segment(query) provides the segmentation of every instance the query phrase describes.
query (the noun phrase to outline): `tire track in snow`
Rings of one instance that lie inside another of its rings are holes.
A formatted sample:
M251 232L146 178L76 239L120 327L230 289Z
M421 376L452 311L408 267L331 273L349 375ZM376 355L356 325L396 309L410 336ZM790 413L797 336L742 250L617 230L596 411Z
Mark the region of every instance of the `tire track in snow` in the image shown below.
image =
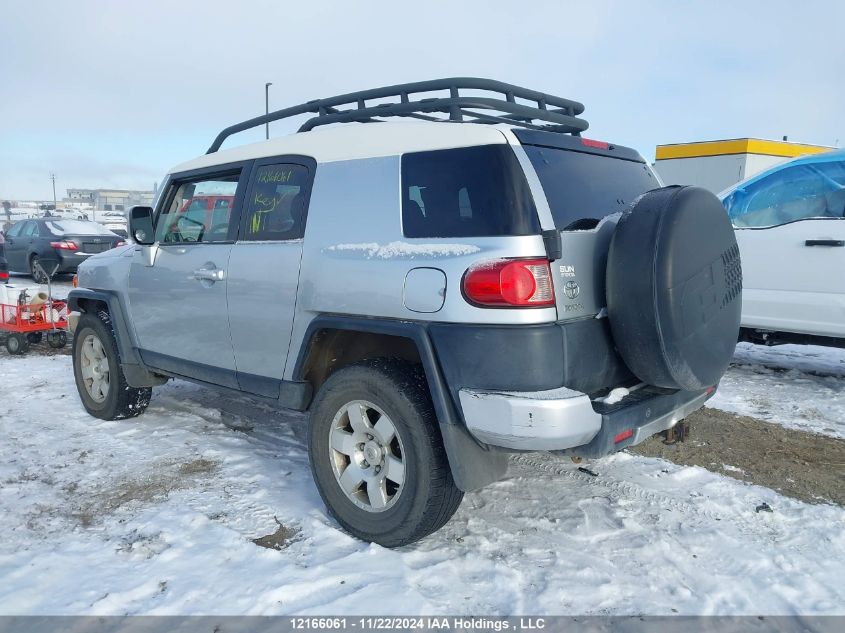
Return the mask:
M717 522L737 528L742 535L760 538L769 541L780 541L784 536L782 530L773 525L764 525L758 522L753 522L738 512L721 513L654 490L648 490L637 484L616 479L607 474L601 474L595 477L573 468L569 468L555 463L560 458L553 457L543 458L534 454L519 454L511 456L511 463L524 467L519 474L530 478L532 472L540 471L548 474L562 476L579 483L608 490L615 500L635 500L675 511L690 517L697 516L704 521Z

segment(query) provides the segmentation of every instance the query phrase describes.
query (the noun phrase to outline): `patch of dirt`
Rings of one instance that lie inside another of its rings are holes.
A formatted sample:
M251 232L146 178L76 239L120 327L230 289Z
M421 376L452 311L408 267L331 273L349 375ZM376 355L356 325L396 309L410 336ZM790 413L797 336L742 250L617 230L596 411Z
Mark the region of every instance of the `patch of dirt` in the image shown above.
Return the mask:
M214 472L218 467L217 463L211 460L202 458L181 464L178 469L180 474L184 475L207 474Z
M146 503L162 498L166 498L172 491L183 489L195 484L198 477L212 474L218 467L217 463L207 459L200 458L188 462L180 463L168 462L158 463L149 469L150 474L121 482L112 489L95 495L88 503L78 508L73 514L85 528L91 525L99 518L114 512L123 506L133 502Z
M691 428L685 442L666 445L660 436L655 436L628 450L635 454L666 459L681 465L695 465L736 479L771 488L783 494L808 503L823 503L830 502L845 506L845 440L786 428L750 417L737 415L712 408L703 408L687 417Z
M274 516L274 519L278 526L278 528L275 532L252 540L252 542L258 546L279 551L286 548L295 541L297 536L300 534L300 530L296 528L289 528L285 526Z

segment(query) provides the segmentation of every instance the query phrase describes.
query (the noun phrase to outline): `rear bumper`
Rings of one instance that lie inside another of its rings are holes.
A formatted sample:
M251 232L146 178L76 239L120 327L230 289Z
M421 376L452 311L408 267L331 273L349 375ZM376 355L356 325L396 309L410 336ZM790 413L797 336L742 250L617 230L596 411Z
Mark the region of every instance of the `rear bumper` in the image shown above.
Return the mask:
M656 393L645 388L631 394L614 406L592 401L587 395L564 388L538 392L508 392L461 389L459 393L465 421L470 432L479 440L490 445L519 450L559 451L569 454L592 458L600 457L639 443L651 436L672 427L685 417L702 406L715 389L692 392Z
M589 397L582 393L563 388L536 392L504 392L461 389L459 395L465 421L470 432L482 442L496 446L526 450L552 450L563 449L588 443L598 434L602 423L601 415L594 411Z

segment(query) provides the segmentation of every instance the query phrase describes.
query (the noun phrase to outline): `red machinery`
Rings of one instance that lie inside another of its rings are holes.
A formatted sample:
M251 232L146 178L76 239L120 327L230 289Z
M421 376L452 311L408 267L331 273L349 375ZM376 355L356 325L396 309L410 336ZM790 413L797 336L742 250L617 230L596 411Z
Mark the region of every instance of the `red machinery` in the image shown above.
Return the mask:
M45 335L49 345L54 348L60 348L65 346L67 342L67 303L63 301L49 299L39 303L22 303L12 304L0 303L0 332L7 333L5 345L10 354L17 355L26 353L31 343L39 343Z

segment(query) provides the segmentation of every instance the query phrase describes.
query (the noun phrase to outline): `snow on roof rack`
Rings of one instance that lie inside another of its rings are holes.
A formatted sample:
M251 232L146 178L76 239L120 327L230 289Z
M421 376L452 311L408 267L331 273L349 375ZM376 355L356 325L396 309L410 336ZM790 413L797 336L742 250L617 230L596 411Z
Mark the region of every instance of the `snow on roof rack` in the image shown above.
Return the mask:
M425 120L472 123L504 123L526 128L578 135L588 128L588 122L576 116L585 111L582 103L494 80L475 78L445 78L372 89L312 101L273 112L227 127L218 134L207 153L215 153L229 136L274 121L308 113L317 114L299 127L298 132L308 131L320 125L349 122L377 122L386 117L407 117ZM449 90L449 96L413 100L411 96L415 94ZM479 96L461 95L461 90L482 91L499 94L495 96ZM368 100L385 99L397 96L398 101L367 105ZM517 99L537 103L533 105L517 103ZM448 118L433 116L433 113L447 114Z

